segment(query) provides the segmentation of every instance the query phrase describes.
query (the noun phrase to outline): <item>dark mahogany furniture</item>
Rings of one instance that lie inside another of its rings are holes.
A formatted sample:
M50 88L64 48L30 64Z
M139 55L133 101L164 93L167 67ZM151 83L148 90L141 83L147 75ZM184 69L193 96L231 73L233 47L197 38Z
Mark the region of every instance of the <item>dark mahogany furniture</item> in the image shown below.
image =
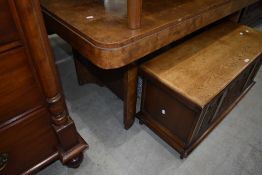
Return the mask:
M242 9L243 8L255 2L256 0L183 0L178 1L170 0L130 0L121 0L107 1L103 0L99 1L95 0L41 0L41 3L48 31L56 33L71 45L75 51L75 58L77 71L80 83L95 82L102 82L106 79L105 85L110 84L110 87L114 92L121 91L117 93L124 101L124 122L126 130L133 125L135 115L136 90L137 78L137 61L144 56L157 50L203 27ZM93 63L90 66L95 73L87 69L86 62ZM80 61L81 54L86 61ZM113 83L108 82L113 78ZM105 69L114 71L111 73ZM97 74L102 75L97 78ZM99 77L104 77L102 81ZM108 79L105 77L110 74Z
M215 26L174 47L142 65L140 71L143 78L143 86L141 110L138 116L140 120L148 126L175 149L181 154L181 158L186 157L211 131L226 115L248 91L254 84L254 78L262 62L262 33L254 30L245 26L241 26L230 22L226 22Z
M240 17L240 21L241 23L249 25L257 21L261 21L262 19L262 0L259 0L259 1L249 6L244 9L243 9L242 13Z
M39 2L36 0L1 0L0 3L0 175L32 174L54 161L60 159L61 162L71 167L76 167L80 165L83 157L82 153L88 146L78 133L72 120L69 116L64 100L49 44L46 32L44 26Z

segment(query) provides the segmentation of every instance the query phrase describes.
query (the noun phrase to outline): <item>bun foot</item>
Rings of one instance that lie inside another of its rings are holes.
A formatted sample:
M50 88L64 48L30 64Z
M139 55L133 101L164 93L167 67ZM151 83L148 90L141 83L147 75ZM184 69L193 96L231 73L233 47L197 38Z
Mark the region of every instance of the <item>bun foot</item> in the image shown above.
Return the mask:
M180 154L180 159L182 159L187 158L188 154L187 152L184 152Z
M139 120L139 124L141 125L145 125L144 124L143 120Z
M66 165L66 166L70 168L74 168L74 169L79 167L83 160L84 155L83 154L82 152L81 154L67 162Z

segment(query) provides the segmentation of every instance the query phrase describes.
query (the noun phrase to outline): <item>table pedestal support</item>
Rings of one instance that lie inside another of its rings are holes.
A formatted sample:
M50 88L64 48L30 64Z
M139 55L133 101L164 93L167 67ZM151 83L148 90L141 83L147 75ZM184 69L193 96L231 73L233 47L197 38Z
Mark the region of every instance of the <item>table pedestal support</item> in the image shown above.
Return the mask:
M142 0L128 0L127 3L128 20L128 27L131 29L139 29L141 26L142 7Z

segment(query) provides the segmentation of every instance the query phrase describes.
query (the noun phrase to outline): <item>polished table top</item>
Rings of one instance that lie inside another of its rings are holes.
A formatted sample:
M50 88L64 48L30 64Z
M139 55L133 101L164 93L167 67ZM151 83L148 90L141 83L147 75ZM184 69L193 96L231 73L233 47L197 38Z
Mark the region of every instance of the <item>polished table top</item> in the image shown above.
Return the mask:
M124 66L164 46L189 34L248 5L256 1L254 0L160 0L143 0L142 24L140 29L132 30L127 27L127 15L126 0L41 0L41 3L48 27L52 30L57 33L88 59L96 65L105 69L110 69Z

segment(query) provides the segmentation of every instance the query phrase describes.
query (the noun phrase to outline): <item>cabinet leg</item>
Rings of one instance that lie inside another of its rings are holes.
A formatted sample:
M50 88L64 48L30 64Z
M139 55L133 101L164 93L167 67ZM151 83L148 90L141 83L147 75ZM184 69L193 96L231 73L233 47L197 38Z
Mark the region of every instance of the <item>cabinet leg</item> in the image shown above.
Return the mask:
M131 64L133 65L130 65L125 73L124 78L124 125L125 129L129 129L133 124L135 119L136 108L137 90L137 86L138 72L137 74L138 69L136 64Z
M67 162L66 165L67 166L70 168L78 168L82 162L83 161L83 157L84 157L83 153L80 153L80 154Z
M184 152L180 154L180 159L182 159L187 158L188 154L187 152Z
M139 123L140 125L144 125L143 119L142 121L140 118Z
M73 52L76 70L79 83L81 85L89 83L94 83L100 86L106 85L108 87L118 96L122 99L123 97L124 105L124 125L125 129L129 129L133 124L135 119L136 107L137 89L138 69L135 63L129 65L123 69L117 70L113 70L110 72L96 68L90 64L91 65L85 65L80 61L82 57L79 52L73 49ZM106 76L109 79L105 79ZM118 76L121 74L122 76ZM122 85L124 86L122 89ZM112 81L113 82L107 82Z

